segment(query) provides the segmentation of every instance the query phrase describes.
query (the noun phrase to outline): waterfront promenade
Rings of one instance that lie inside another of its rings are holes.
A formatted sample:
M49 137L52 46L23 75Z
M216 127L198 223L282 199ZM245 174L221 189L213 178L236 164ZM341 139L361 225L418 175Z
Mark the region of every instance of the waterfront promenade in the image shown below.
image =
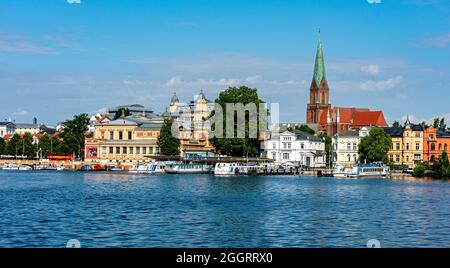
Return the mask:
M365 247L368 239L378 239L383 247L447 247L450 242L450 211L447 200L450 193L450 184L442 181L373 179L336 179L323 177L269 176L216 177L212 175L142 175L72 172L31 171L27 172L0 171L0 193L3 203L0 209L0 247L64 247L68 239L78 239L83 247Z

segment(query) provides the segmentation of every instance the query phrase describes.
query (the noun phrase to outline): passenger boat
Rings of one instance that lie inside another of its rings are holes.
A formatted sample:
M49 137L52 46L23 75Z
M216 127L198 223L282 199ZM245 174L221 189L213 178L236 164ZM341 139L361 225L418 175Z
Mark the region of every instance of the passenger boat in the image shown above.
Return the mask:
M106 171L115 172L122 172L123 170L123 169L118 167L114 165L107 165L105 166L106 170Z
M234 175L256 175L261 172L259 171L263 168L256 163L216 163L214 169L214 175L223 175L227 176Z
M12 163L5 163L3 167L2 166L2 170L18 170L23 171L32 170L32 168L31 166L23 165Z
M169 174L207 174L211 172L213 166L209 165L196 163L188 163L190 164L184 163L178 163L176 164L171 164L166 166L165 168L165 172Z
M357 164L355 167L337 166L333 173L333 176L339 178L350 178L371 177L376 178L385 177L390 174L390 169L386 166L381 163L372 163L370 164Z
M149 164L146 164L140 163L133 165L133 166L129 171L130 173L141 174L155 174L164 173L165 171L166 166L173 163L174 162L153 162Z

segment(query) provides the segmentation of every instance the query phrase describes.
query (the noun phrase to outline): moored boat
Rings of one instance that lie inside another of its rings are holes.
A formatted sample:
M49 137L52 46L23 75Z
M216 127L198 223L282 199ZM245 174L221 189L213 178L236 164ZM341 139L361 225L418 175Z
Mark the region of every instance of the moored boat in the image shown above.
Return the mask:
M165 167L165 172L169 174L206 174L210 173L212 169L211 165L202 164L198 163L178 163L176 164L170 164Z
M256 175L261 172L259 171L263 168L256 163L216 163L214 169L214 175L230 176L231 175Z
M385 177L389 176L390 172L390 168L381 163L372 163L368 164L358 164L352 167L337 166L333 173L333 176L339 178L359 178L363 177L372 178L378 178Z
M2 168L2 170L18 170L23 171L32 170L32 167L27 165L22 165L14 163L5 163Z

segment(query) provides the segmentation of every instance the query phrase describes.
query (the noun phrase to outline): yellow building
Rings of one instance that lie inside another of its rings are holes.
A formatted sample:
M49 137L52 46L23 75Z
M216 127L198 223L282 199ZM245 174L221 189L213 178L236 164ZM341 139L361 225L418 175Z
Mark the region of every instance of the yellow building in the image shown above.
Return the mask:
M385 133L391 137L392 141L392 146L389 152L389 157L391 162L395 165L402 166L406 166L409 168L414 168L417 163L423 160L423 141L424 129L422 125L416 124L412 124L408 119L405 123L404 127L396 128L385 128Z
M92 138L86 139L85 146L85 156L86 162L108 164L108 163L129 166L141 162L151 162L151 157L159 153L159 149L157 145L157 141L162 125L162 120L154 119L149 119L143 116L142 117L130 116L131 117L121 118L112 121L95 124L95 130Z

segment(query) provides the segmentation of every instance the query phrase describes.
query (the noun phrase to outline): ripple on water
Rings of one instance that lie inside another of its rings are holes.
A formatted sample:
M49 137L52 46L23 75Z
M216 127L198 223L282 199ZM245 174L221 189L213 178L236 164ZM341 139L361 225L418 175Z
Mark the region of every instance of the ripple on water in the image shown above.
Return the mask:
M174 175L136 175L68 172L0 172L0 196L2 203L0 210L0 244L5 247L64 247L68 239L79 239L84 247L364 247L368 239L378 239L385 247L447 247L450 243L450 211L449 204L450 184L430 181L364 180L339 180L328 178L288 177L237 177L223 178L206 175L180 176Z

